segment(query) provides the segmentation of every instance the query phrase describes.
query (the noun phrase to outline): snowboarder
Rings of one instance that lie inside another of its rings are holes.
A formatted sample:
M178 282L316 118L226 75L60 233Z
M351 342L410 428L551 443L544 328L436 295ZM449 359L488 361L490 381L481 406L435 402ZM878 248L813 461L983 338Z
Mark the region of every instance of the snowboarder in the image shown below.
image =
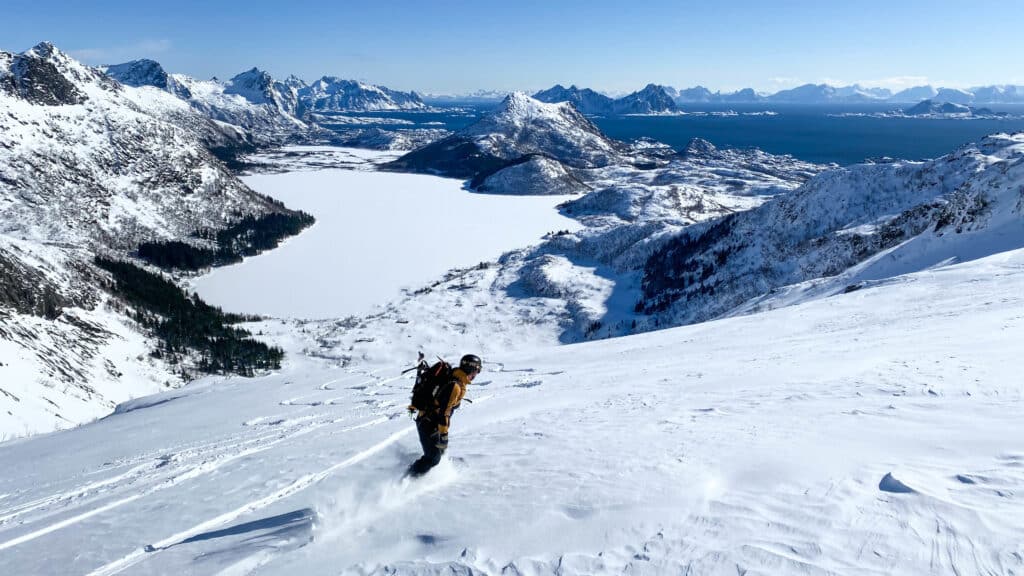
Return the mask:
M461 358L459 367L453 370L447 370L447 365L442 362L430 368L421 363L421 375L417 387L428 377L430 370L439 375L436 382L423 382L431 391L426 400L419 400L416 390L414 390L414 404L409 406L409 411L416 414L416 424L420 442L423 450L423 456L413 463L409 469L410 475L421 476L439 463L448 445L448 435L450 420L453 411L458 408L465 394L467 386L482 369L482 360L477 355L467 354Z

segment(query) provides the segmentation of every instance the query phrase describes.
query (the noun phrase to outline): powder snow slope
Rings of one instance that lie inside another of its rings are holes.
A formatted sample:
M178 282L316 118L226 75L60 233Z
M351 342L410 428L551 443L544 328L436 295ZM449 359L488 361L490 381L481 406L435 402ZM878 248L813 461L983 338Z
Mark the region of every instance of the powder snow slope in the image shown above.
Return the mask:
M400 475L419 450L410 422L401 417L412 380L399 374L401 357L337 364L338 357L295 355L282 373L255 380L213 378L173 392L132 402L107 419L67 432L0 445L0 564L16 574L448 574L452 573L569 574L697 573L704 574L1018 574L1023 568L1024 462L1019 345L1024 335L1024 251L1019 250L894 279L888 284L761 314L580 345L552 347L521 340L513 347L483 345L485 367L453 421L449 459L420 482L403 481ZM425 349L453 356L467 348L457 331L415 332ZM315 344L300 329L273 322L260 326L293 350ZM475 326L497 310L469 307L462 319Z

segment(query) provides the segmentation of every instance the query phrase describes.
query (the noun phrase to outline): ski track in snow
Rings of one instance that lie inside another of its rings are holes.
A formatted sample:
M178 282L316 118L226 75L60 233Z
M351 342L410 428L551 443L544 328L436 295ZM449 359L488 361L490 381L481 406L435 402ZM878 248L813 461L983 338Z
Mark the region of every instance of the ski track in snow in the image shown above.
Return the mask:
M391 421L395 414L374 417L355 423L350 415L335 417L325 414L296 415L292 413L251 418L240 423L244 428L260 430L256 433L232 434L223 439L180 445L177 449L159 450L116 462L111 462L104 468L82 474L82 478L117 468L130 467L127 471L39 498L11 505L5 500L14 500L17 494L7 494L0 501L7 507L0 507L0 537L11 528L33 527L31 531L0 541L0 552L69 528L97 516L215 472L236 462L288 443L324 427L331 427L331 436L374 427ZM410 432L408 427L379 443L317 473L305 475L278 491L154 543L131 553L92 572L96 574L115 574L180 541L230 521L245 513L253 512L321 481L330 474L366 459ZM348 375L326 381L315 388L321 393L337 393L331 384L358 379L350 389L361 391L371 386L380 387L409 377L405 376L367 380L365 375ZM285 400L278 404L306 409L337 404L352 397L336 397L302 404ZM380 409L390 408L392 403L376 403ZM377 395L378 391L372 390L359 395ZM160 404L153 403L144 405L149 408ZM115 496L132 493L119 499ZM403 385L401 394L407 394Z
M208 520L135 551L124 557L89 573L89 576L108 576L119 573L144 558L149 559L156 553L178 544L191 537L214 528L222 526L246 513L256 511L305 489L321 481L331 474L368 458L379 452L412 431L412 428L405 428L393 434L384 440L362 451L347 459L317 473L304 476L296 480L282 489L256 501L250 502L240 507Z

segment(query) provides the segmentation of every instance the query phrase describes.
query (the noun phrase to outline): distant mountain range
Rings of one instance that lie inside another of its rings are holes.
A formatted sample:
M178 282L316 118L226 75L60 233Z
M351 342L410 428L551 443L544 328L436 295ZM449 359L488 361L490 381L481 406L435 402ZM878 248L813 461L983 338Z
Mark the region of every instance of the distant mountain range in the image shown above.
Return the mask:
M415 92L401 92L382 87L330 76L325 76L310 85L303 85L298 91L297 95L300 114L305 111L328 112L398 110L413 110L422 109L426 107L420 96Z
M679 90L671 87L650 84L643 89L617 99L588 88L566 87L560 85L535 93L534 98L548 103L571 102L583 113L593 115L670 113L687 104L704 103L838 104L845 103L916 103L927 99L964 105L1008 103L1024 103L1024 86L1006 85L977 87L966 90L962 89L926 86L913 87L894 93L888 89L863 87L857 84L837 87L826 84L808 84L770 94L759 93L750 88L727 93L713 92L702 86Z
M558 85L533 95L536 100L547 103L571 102L581 113L595 115L612 115L669 113L677 111L677 104L670 92L673 89L653 84L649 84L641 90L632 93L620 98L614 99L587 88L580 89L573 85L568 88Z
M175 95L213 119L242 127L252 132L258 143L272 144L309 137L309 133L318 131L309 123L308 113L355 112L390 110L414 110L427 108L416 92L403 92L326 75L311 85L293 75L282 81L274 79L270 74L255 67L239 74L225 82L215 78L205 81L178 74L168 74L159 63L151 60L137 60L126 63L101 67L106 74L121 83L132 87L153 86Z
M485 90L481 89L469 93L439 94L428 93L421 96L425 103L446 106L444 105L463 104L477 104L496 103L501 101L510 93L506 90Z

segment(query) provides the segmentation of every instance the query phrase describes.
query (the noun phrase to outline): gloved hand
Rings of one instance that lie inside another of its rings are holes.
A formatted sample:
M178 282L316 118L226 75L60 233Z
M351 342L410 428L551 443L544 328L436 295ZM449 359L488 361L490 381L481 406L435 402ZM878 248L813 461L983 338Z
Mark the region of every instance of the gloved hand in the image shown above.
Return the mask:
M448 434L446 433L436 432L430 436L433 441L436 447L441 450L445 450L448 445Z

